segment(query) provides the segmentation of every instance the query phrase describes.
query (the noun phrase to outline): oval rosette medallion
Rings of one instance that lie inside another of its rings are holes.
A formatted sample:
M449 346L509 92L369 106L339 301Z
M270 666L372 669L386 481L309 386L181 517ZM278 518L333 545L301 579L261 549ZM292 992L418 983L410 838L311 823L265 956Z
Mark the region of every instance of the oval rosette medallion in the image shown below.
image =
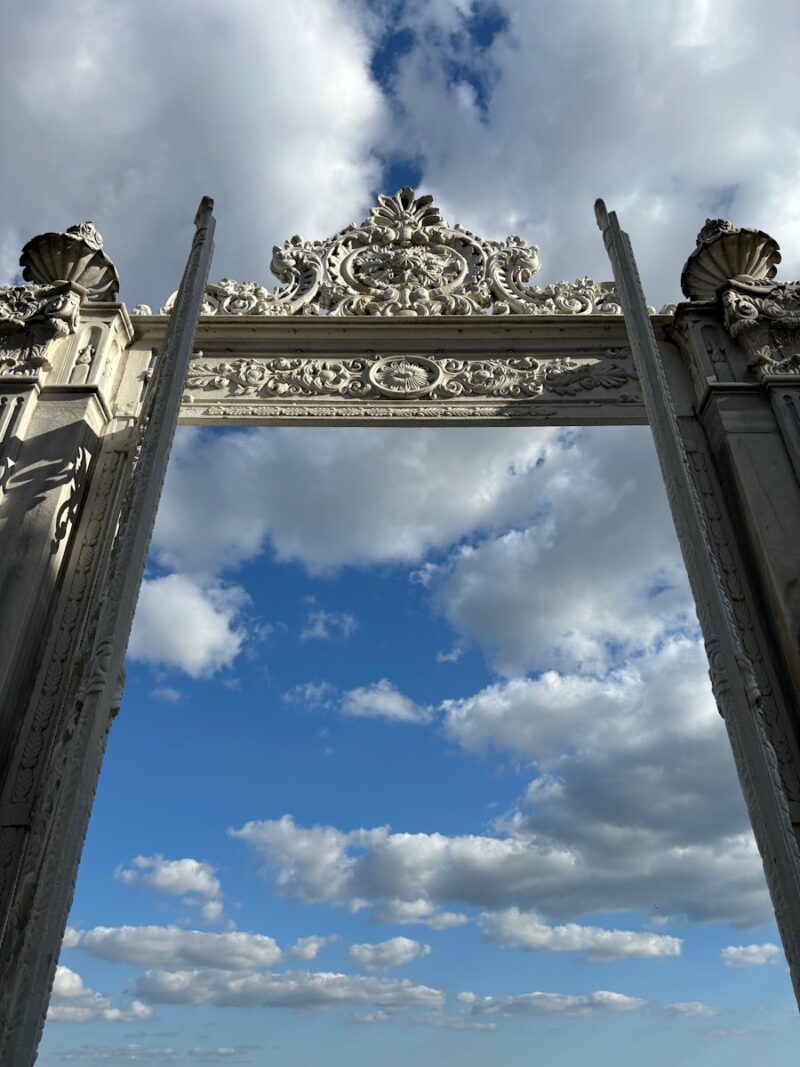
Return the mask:
M441 368L432 360L421 356L398 356L380 357L369 369L368 378L373 387L381 394L388 397L405 398L421 397L430 393L440 383L442 376Z

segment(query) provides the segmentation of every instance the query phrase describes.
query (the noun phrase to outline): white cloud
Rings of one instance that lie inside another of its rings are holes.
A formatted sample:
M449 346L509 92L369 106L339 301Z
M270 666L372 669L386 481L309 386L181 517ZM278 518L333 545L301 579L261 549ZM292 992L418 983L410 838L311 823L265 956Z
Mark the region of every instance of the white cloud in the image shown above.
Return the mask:
M509 676L550 669L595 674L609 670L620 658L651 649L668 631L696 629L693 604L672 525L649 431L629 427L564 433L543 450L544 462L521 479L539 508L536 515L494 535L462 544L441 563L427 565L421 574L434 600L463 641L480 646L498 671Z
M373 913L373 918L378 922L402 925L423 925L435 930L449 929L463 925L469 921L468 915L439 909L427 899L405 900L395 898L384 901Z
M167 1004L212 1004L218 1006L257 1007L320 1008L339 1005L371 1005L393 1011L421 1008L435 1011L443 1006L444 996L439 990L405 980L347 975L337 973L298 971L294 972L233 974L220 971L192 970L149 970L133 983L136 994L149 1002Z
M311 935L297 940L287 952L288 956L307 961L316 959L322 948L336 940L338 935L325 936Z
M665 914L685 914L698 921L718 920L744 924L767 921L771 913L758 855L751 833L731 834L712 842L671 842L638 830L622 836L612 824L603 835L596 826L586 837L577 827L569 840L555 840L531 830L522 812L518 825L505 834L448 836L440 833L393 833L386 827L345 832L330 826L298 827L289 815L278 820L251 822L230 833L252 847L263 860L265 875L273 875L276 889L304 902L375 904L398 898L414 901L424 897L438 905L456 901L486 909L522 906L562 920L604 911L651 910L655 904ZM647 846L638 851L633 845L638 838Z
M186 575L176 573L144 581L142 585L128 651L131 659L178 668L194 678L207 677L232 663L240 651L245 638L245 632L238 624L240 612L248 597L238 586L202 585Z
M300 641L313 639L326 641L345 640L358 630L358 620L352 614L344 612L340 613L327 611L321 608L312 608L308 613L306 620L300 634Z
M369 18L354 18L351 6L342 0L274 0L267 8L257 0L246 0L229 9L207 0L191 3L191 18L183 5L167 9L151 0L109 8L92 0L81 0L77 13L51 1L24 10L6 30L7 61L3 66L2 89L9 106L7 132L18 148L17 164L4 172L4 188L15 204L15 233L0 231L2 238L37 233L93 217L123 278L123 295L129 305L143 301L157 307L176 286L183 268L195 206L203 192L216 197L218 221L214 275L266 280L271 247L299 231L314 237L331 232L364 213L380 174L375 149L388 114L385 103L370 77ZM104 110L89 129L81 117L102 97ZM83 27L77 46L65 51L62 42L72 34L76 16ZM33 99L22 87L33 71L40 90ZM40 133L44 128L51 132L46 153ZM62 158L57 177L47 160ZM246 143L246 166L232 165L241 156Z
M433 713L431 708L419 705L401 693L385 678L369 686L355 688L343 694L340 711L346 716L362 718L382 718L399 722L422 723L430 721Z
M109 998L85 986L80 975L65 966L57 965L49 1009L47 1015L48 1022L65 1022L82 1024L96 1022L143 1022L149 1020L153 1013L151 1008L139 1000L133 1000L127 1009L115 1007Z
M224 970L238 971L271 966L282 960L282 953L273 937L258 934L241 932L213 933L185 929L174 926L124 926L117 927L95 927L80 934L80 947L92 956L113 962L147 965L162 965L177 968L218 968Z
M222 894L221 886L216 874L216 869L211 864L188 857L174 860L166 859L160 853L152 856L140 855L134 858L130 868L117 867L113 876L128 886L144 886L169 895L197 894L203 897L218 899Z
M464 429L303 428L210 433L184 428L177 434L152 544L159 560L173 569L200 574L215 573L255 557L269 540L278 559L299 561L316 574L347 564L367 565L389 561L417 563L429 550L446 547L466 535L528 520L536 511L536 464L550 446L558 451L559 432L551 429L482 428L480 435ZM207 508L209 485L214 487L215 508ZM203 537L186 538L186 529L202 529Z
M765 943L740 946L727 946L722 949L720 955L724 964L730 967L749 967L776 963L784 957L780 946L773 943Z
M120 1067L131 1064L158 1067L180 1063L182 1059L174 1048L164 1046L144 1045L129 1042L123 1046L87 1043L76 1048L63 1050L59 1056L59 1062L78 1064L82 1067Z
M363 968L372 971L382 971L396 968L430 953L430 946L406 937L395 937L379 943L362 943L350 945L349 956Z
M800 144L797 124L790 115L767 127L762 121L760 103L749 90L745 70L774 70L776 96L789 99L794 95L795 10L790 0L779 0L763 11L742 0L726 5L724 18L704 0L682 0L672 5L643 5L635 0L613 0L603 5L553 5L545 14L524 0L503 0L496 6L508 23L486 48L476 48L466 18L454 16L452 5L414 3L405 19L414 34L413 46L398 59L392 85L401 120L393 129L397 146L417 145L424 191L435 193L449 219L488 236L503 236L510 230L541 246L544 281L587 274L608 279L609 265L594 223L592 204L603 195L632 236L650 302L673 300L679 295L679 274L701 224L708 215L726 214L745 226L758 226L774 234L788 250L787 277L800 274L800 218L794 196ZM737 137L718 123L721 101L737 116ZM778 156L775 166L763 167L761 160ZM538 106L521 108L519 101L536 101Z
M210 900L203 904L200 910L200 916L203 922L212 924L221 922L224 916L224 906L221 900L216 899Z
M480 915L478 924L485 939L505 948L549 952L584 952L590 960L610 960L626 958L656 958L680 956L682 942L679 938L647 932L601 928L570 923L565 925L553 926L547 923L536 912L523 912L519 908L513 907L495 912L485 912Z
M82 936L80 931L72 927L68 926L65 931L62 941L62 950L68 950L77 947Z
M157 699L169 703L179 703L183 698L183 694L175 688L171 686L158 686L151 691L151 695Z

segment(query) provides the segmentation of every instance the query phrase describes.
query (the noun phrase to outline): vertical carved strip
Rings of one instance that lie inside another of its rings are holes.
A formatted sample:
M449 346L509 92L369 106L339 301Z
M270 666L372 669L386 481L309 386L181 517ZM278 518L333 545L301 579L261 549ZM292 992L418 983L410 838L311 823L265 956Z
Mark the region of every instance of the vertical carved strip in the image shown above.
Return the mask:
M765 698L751 660L740 639L735 613L721 566L721 546L715 544L674 409L669 383L647 312L638 271L627 234L622 231L615 214L608 214L602 201L596 201L596 212L619 290L629 336L677 534L687 568L706 644L713 692L726 723L739 775L766 875L797 998L800 1004L800 849L791 824L787 798L776 753L770 741L765 720ZM723 503L717 487L707 483L707 490L721 510Z

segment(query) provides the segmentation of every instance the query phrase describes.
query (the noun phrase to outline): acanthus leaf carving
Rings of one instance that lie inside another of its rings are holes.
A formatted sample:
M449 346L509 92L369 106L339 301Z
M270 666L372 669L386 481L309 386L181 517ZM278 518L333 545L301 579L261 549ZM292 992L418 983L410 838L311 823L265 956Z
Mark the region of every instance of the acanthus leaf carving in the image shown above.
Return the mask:
M232 361L193 360L187 373L185 402L193 401L193 394L222 389L228 396L270 398L346 397L397 400L417 399L436 400L460 397L529 398L548 394L567 397L596 389L614 392L636 379L627 348L607 349L603 358L574 358L540 359L529 356L510 356L505 359L458 359L416 354L373 355L356 358L326 359L305 357L242 358Z
M58 286L32 284L0 288L0 373L24 377L36 377L41 369L48 369L46 350L51 341L73 334L80 322L80 293L69 284Z
M240 282L228 278L206 287L203 315L304 315L410 317L495 314L500 315L621 315L621 309L613 281L597 283L586 277L570 282L563 281L541 288L527 284L540 268L539 250L514 234L501 241L485 239L460 225L449 226L430 196L417 196L406 186L392 196L381 195L362 224L351 224L326 241L307 241L296 235L273 251L271 271L283 284L272 292L257 282ZM161 310L162 315L171 312L174 293Z
M740 342L750 356L749 365L759 379L780 374L800 374L800 282L775 283L770 281L748 282L732 282L722 293L725 326L732 337Z

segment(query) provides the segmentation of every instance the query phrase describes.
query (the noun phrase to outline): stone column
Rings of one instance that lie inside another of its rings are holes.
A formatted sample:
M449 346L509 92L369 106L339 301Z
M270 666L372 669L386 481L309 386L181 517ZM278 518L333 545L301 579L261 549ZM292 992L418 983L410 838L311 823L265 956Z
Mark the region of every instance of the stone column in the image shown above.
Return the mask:
M778 415L770 384L764 376L764 360L784 367L793 358L767 326L750 354L738 343L731 293L773 292L777 245L759 231L740 231L719 220L707 223L683 272L682 285L691 303L677 308L671 343L657 344L648 317L630 242L614 215L598 202L598 219L613 266L663 476L705 640L714 695L726 725L797 997L800 1005L800 851L797 820L800 776L797 723L798 688L793 666L797 656L796 593L800 572L800 491L790 438ZM748 321L758 317L740 308Z
M29 569L30 604L18 593L23 629L16 642L25 664L13 665L17 682L5 712L12 734L0 784L0 1067L29 1067L35 1060L110 724L119 706L124 680L123 661L174 431L213 246L211 202L203 201L188 265L149 386L149 352L124 349L133 336L124 308L79 303L74 322L75 341L64 352L46 349L53 375L43 384L9 484L20 478L32 483L12 512L31 528L19 555ZM85 393L100 407L95 421L77 419L70 400ZM35 420L39 404L68 413L53 428L52 419ZM50 467L40 463L43 436L59 473L48 482ZM9 518L8 544L14 539L13 518ZM65 489L64 465L71 473ZM10 588L18 577L11 569Z

